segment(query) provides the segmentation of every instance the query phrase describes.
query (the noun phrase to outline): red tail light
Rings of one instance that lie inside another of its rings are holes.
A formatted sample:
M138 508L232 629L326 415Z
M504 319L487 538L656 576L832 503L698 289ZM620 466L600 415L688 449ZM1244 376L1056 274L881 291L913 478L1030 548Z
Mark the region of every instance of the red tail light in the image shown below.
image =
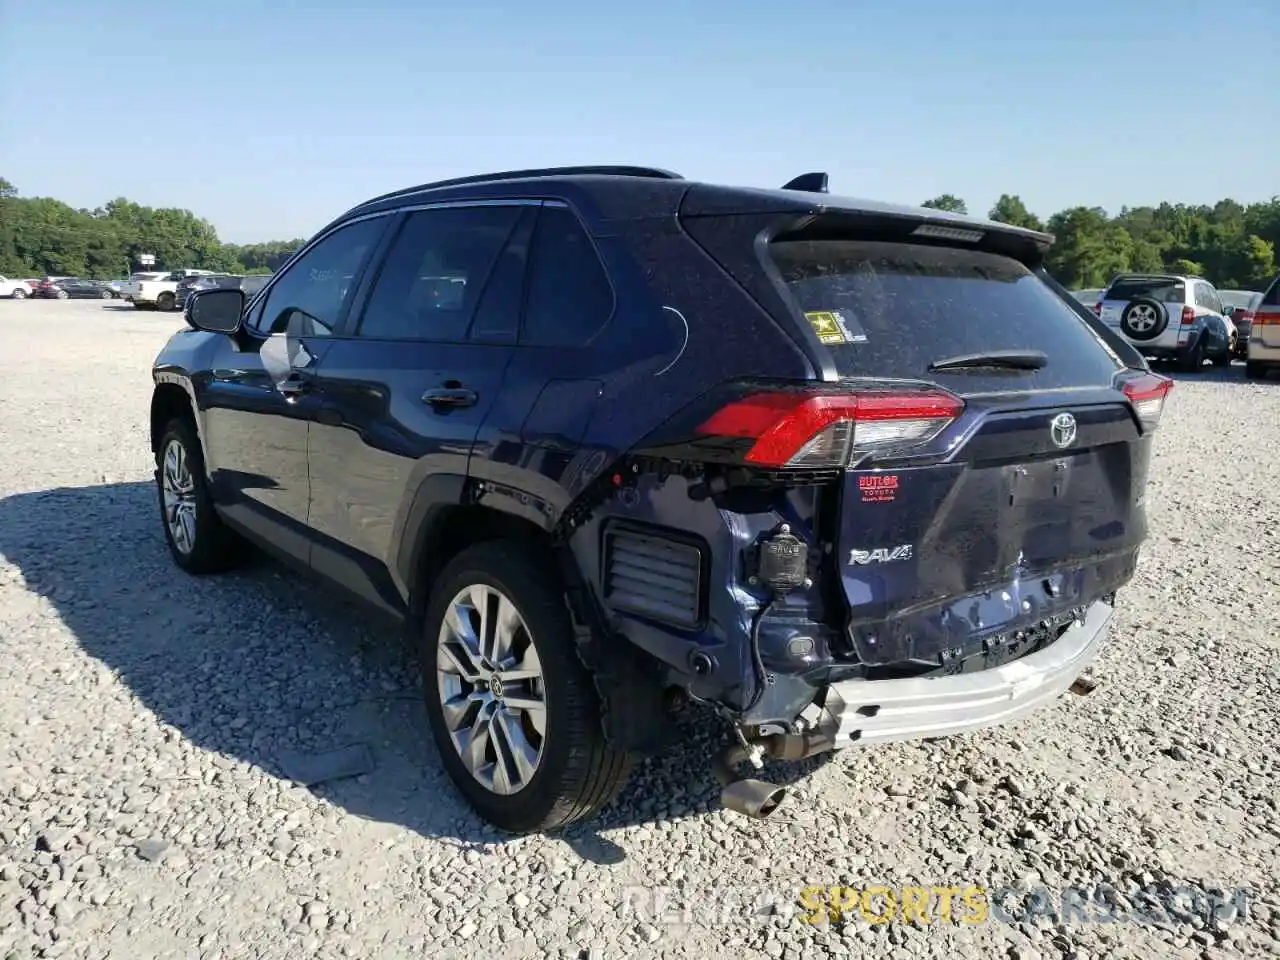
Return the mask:
M1255 313L1253 317L1253 327L1255 328L1280 325L1280 311L1259 308Z
M760 467L826 468L847 466L855 454L928 442L956 418L964 408L963 400L943 391L880 391L872 392L829 394L768 392L750 395L725 405L698 428L698 434L754 440L744 460Z
M1166 397L1174 385L1171 379L1148 373L1127 381L1123 384L1122 389L1134 408L1139 418L1146 427L1153 428L1157 425L1162 414Z
M1181 323L1185 325L1193 324L1196 318L1195 309L1189 305L1182 306Z
M1102 302L1100 301L1095 303L1093 307L1093 311L1095 315L1100 316L1102 311Z

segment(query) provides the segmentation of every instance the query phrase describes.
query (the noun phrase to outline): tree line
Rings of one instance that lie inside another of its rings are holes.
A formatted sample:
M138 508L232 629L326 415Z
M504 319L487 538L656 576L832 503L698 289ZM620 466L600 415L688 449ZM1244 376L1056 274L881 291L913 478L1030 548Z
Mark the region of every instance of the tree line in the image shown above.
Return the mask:
M1280 244L1280 196L1248 205L1226 198L1210 206L1163 202L1157 206L1123 207L1113 218L1103 208L1078 206L1059 211L1044 221L1029 211L1017 195L1003 194L987 214L992 219L1053 234L1056 239L1047 256L1047 269L1063 285L1073 289L1103 287L1116 273L1165 271L1201 276L1223 289L1261 289L1277 275L1276 249ZM965 201L949 193L924 202L923 206L967 214Z
M1277 274L1276 250L1280 243L1280 197L1247 205L1226 198L1210 206L1164 202L1156 206L1123 207L1114 217L1101 208L1079 206L1062 210L1043 220L1028 210L1018 195L1004 194L987 214L993 219L1048 232L1056 237L1046 265L1055 278L1069 288L1102 287L1117 273L1129 271L1168 271L1200 275L1222 288L1258 289ZM12 277L62 275L108 279L140 269L140 255L153 255L158 269L198 268L239 273L261 273L275 270L304 242L301 238L244 245L221 243L212 224L185 209L147 207L119 197L96 209L75 208L53 198L21 197L13 185L0 177L0 274ZM966 202L952 194L945 194L923 202L925 207L967 213Z
M184 209L147 207L119 197L96 209L76 208L53 198L21 197L12 183L0 177L0 275L11 277L74 276L98 279L118 278L138 270L196 268L232 273L270 273L280 266L304 241L299 239L242 245L220 242L213 224ZM155 268L144 267L140 259L144 254L155 257Z

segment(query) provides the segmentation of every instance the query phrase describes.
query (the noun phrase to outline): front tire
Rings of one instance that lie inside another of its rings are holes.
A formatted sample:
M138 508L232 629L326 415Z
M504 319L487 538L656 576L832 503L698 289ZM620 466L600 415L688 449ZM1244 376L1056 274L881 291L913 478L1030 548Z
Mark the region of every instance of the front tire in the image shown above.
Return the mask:
M165 538L175 563L188 573L199 574L219 572L234 567L241 558L243 543L237 535L223 524L214 508L205 473L201 448L192 422L186 418L175 418L167 424L156 454L156 480L160 512Z
M515 833L550 830L591 816L615 797L628 776L631 757L609 745L603 736L600 704L591 676L578 658L573 624L557 577L525 547L506 540L484 542L463 550L436 578L428 604L420 653L422 679L433 736L447 772L464 797L483 818L503 831Z
M103 290L100 294L100 298L104 300L108 300L113 299L113 293L109 290Z
M25 300L27 295L25 291L20 288L13 290L11 295L11 299L18 300Z
M61 300L65 300L69 298L69 293L64 290L58 290L56 294L56 298Z
M173 309L175 302L175 298L173 294L167 292L163 292L157 297L156 304L156 308L162 311L168 311Z

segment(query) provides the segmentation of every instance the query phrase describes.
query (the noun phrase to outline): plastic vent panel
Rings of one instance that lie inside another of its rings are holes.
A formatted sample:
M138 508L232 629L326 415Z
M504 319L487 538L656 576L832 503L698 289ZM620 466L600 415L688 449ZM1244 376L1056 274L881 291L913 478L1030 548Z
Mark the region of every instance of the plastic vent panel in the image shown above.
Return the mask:
M674 625L693 628L702 621L703 554L697 545L660 534L615 528L604 533L604 598L615 610L629 612Z

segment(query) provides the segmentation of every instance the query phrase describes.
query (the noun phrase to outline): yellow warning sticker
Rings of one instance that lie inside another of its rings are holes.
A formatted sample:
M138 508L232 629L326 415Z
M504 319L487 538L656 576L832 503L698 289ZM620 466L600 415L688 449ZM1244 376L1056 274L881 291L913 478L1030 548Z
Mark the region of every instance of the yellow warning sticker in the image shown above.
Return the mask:
M820 341L824 344L841 344L850 342L850 338L838 314L832 311L814 311L805 313L805 317L810 323Z

